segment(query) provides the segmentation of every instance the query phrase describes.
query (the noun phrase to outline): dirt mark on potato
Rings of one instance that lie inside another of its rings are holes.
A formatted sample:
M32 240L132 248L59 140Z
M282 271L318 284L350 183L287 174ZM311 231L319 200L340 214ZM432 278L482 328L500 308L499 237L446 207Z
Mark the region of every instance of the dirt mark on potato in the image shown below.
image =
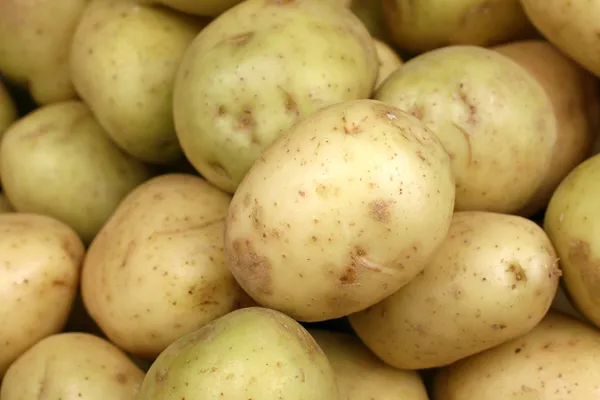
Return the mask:
M575 265L576 270L578 270L583 283L586 287L589 295L596 301L600 301L600 260L593 259L591 253L589 243L576 239L570 241L569 245L568 260Z
M257 254L250 240L246 239L236 239L232 245L232 250L229 255L230 261L230 265L239 272L239 275L243 276L245 281L248 285L253 287L259 292L267 296L272 294L271 269L271 265L267 259Z
M517 283L527 283L527 276L525 271L521 265L518 261L511 262L505 272L512 274L513 280L511 287L513 290L517 288Z
M477 110L476 106L472 103L464 89L464 84L460 82L458 90L458 96L460 100L465 106L467 110L467 123L471 125L476 125L478 121L477 116Z
M423 121L425 117L425 112L423 107L424 106L415 104L407 112L416 118L421 121Z
M390 208L392 201L379 199L369 203L370 212L370 216L376 221L386 223L390 221L391 215Z
M242 32L244 33L237 34L224 40L225 43L238 47L240 47L246 45L254 36L254 32Z
M368 118L368 116L365 116L358 124L354 122L350 122L345 114L342 117L343 130L346 135L355 135L361 133L363 130L360 124L360 123L364 123Z
M287 112L291 114L295 114L296 118L300 116L300 112L299 107L296 101L292 95L292 94L285 90L281 88L280 89L282 90L284 97L284 103L286 111Z
M237 122L237 127L238 129L249 133L251 138L252 143L256 144L261 143L256 133L257 122L254 117L252 109L246 107L238 117Z

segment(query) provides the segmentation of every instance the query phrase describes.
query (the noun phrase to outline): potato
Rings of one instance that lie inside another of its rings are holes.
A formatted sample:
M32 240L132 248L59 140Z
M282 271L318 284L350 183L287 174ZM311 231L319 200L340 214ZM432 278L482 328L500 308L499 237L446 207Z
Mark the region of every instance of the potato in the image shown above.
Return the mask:
M87 310L110 340L128 353L147 358L155 357L176 339L233 310L241 296L240 289L227 267L223 246L223 233L230 196L213 187L201 178L183 174L167 174L152 179L139 187L125 198L91 244L87 254L82 273L82 294Z
M71 58L71 67L75 87L115 143L136 158L153 163L166 163L175 161L183 157L174 129L172 105L172 95L176 72L185 51L202 26L200 22L170 10L140 5L129 1L117 0L93 0L84 12L73 39Z
M523 208L547 175L556 140L556 119L549 99L540 83L523 68L508 58L492 50L474 46L450 46L445 48L431 51L410 60L390 75L376 93L375 98L409 112L424 122L440 139L450 155L456 180L456 210L461 211L487 211L511 214Z
M487 351L461 361L442 371L436 378L434 389L433 400L470 400L475 399L498 400L518 399L529 400L539 400L592 399L597 398L600 378L600 332L585 324L565 315L550 313L542 322L526 335Z
M9 92L1 80L0 83L0 140L6 130L18 117L17 113L17 109L15 104ZM0 19L2 18L0 15Z
M547 204L555 189L569 172L587 157L597 132L600 101L596 85L596 78L564 55L548 42L540 40L533 40L510 43L493 49L512 59L528 70L543 86L552 103L557 120L557 139L547 174L541 185L525 207L519 212L523 215L530 216L542 210Z
M380 87L383 81L397 69L401 66L403 62L400 56L396 52L396 51L384 42L383 42L374 38L374 42L379 62L379 66L378 77L375 87L376 88Z
M15 210L14 209L6 197L3 193L0 193L0 213L7 213L12 212Z
M174 91L174 117L177 134L184 152L199 173L216 186L232 194L244 176L264 149L299 120L326 106L347 100L370 97L377 77L378 61L373 42L365 27L351 11L336 4L320 0L282 1L247 0L219 16L197 36L185 55L178 73Z
M557 251L563 273L563 281L566 289L574 305L583 315L600 328L600 210L597 205L600 197L600 155L596 155L582 163L571 172L561 183L554 193L546 211L544 222L544 228L552 241Z
M334 370L342 398L348 400L428 400L427 390L417 371L405 371L393 368L383 363L377 358L354 336L348 334L321 330L309 330L310 333L327 356Z
M418 274L444 238L450 223L454 202L454 183L449 158L438 139L415 118L400 110L377 101L364 99L344 102L323 109L302 120L267 149L253 166L236 192L230 205L225 238L225 248L233 274L244 290L261 305L282 311L299 321L312 322L338 318L363 309L392 294Z
M67 320L78 288L80 267L84 252L83 244L72 229L57 220L41 215L18 213L0 214L0 322L3 326L0 330L0 380L12 362L30 347L43 338L60 331ZM3 393L0 397L5 400Z
M529 35L533 30L522 8L519 0L422 0L417 2L410 0L382 0L384 21L389 32L392 41L403 49L415 53L421 53L451 45L469 45L488 46L511 41Z
M165 0L141 0L142 5L143 3L149 4L153 3L163 5L185 13L194 15L215 17L242 1L243 0ZM129 0L120 0L124 2Z
M73 99L76 95L71 79L68 62L68 58L72 36L82 11L88 0L63 0L59 1L47 0L0 0L0 71L8 78L28 88L37 104L46 104Z
M155 361L146 375L137 400L152 400L209 399L236 400L240 399L333 400L341 399L332 367L325 355L309 333L298 323L286 315L270 309L254 307L234 311L171 344Z

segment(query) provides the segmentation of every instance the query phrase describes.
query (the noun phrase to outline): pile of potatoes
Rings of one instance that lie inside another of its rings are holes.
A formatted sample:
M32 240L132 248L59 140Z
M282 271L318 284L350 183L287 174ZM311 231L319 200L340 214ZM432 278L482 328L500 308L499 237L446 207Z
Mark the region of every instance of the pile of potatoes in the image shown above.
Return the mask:
M412 400L597 399L600 384L600 0L27 0L0 0L0 400Z

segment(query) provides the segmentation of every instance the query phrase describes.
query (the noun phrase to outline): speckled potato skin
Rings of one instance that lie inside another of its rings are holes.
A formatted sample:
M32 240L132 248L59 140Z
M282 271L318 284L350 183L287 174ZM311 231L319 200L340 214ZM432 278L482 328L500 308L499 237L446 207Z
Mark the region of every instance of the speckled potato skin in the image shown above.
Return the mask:
M72 229L60 222L49 217L39 215L19 213L0 214L0 304L0 378L4 375L10 364L31 346L43 338L60 331L66 323L78 288L80 268L84 253L83 244Z
M410 60L390 76L376 92L375 98L410 112L426 124L440 139L450 155L456 179L456 211L490 211L510 214L520 210L535 193L548 171L557 136L557 125L550 100L539 82L523 68L510 59L492 50L474 46L452 46L428 52Z
M560 259L564 285L573 303L580 312L600 328L600 210L597 203L600 196L600 155L596 155L576 167L562 182L554 193L546 211L544 223L544 228L554 245Z
M215 188L199 177L182 174L167 174L152 179L139 187L126 197L94 240L88 250L82 273L82 294L87 310L111 341L131 354L148 358L155 357L176 339L227 313L235 308L240 297L240 289L228 269L222 244L224 228L230 196Z
M17 111L16 106L11 96L3 82L0 79L0 138L2 138L3 134L6 130L17 118Z
M142 3L154 3L163 5L185 13L193 15L215 17L232 7L241 2L243 0L141 0Z
M12 125L5 134L0 149L0 172L4 193L17 211L48 215L63 221L73 228L86 243L90 242L126 194L139 184L150 177L150 170L140 162L125 154L110 140L89 109L83 102L74 100L56 103L39 108Z
M144 380L138 400L220 399L225 400L252 399L318 400L341 400L333 369L326 356L310 334L298 323L286 315L273 310L257 307L252 307L234 311L179 339L167 348L154 362Z
M134 400L145 374L128 358L126 354L109 342L94 335L83 333L60 333L46 338L37 343L25 353L10 367L5 376L0 389L0 397L4 400L36 400L41 399L84 400Z
M309 332L323 351L332 365L342 398L346 400L429 400L426 388L417 371L405 371L388 366L371 353L355 336L343 333L321 330L309 330Z
M600 332L588 325L568 316L552 312L547 315L541 323L524 336L487 351L461 361L441 371L435 380L433 400L470 400L475 399L498 400L538 400L593 399L597 398L600 379Z
M283 311L297 320L311 322L338 318L368 307L396 291L419 273L446 235L454 204L454 184L449 158L437 138L412 116L381 102L363 99L341 103L322 110L301 121L268 148L254 165L236 192L229 209L225 242L230 268L240 285L261 305Z
M177 76L174 94L174 114L176 131L184 152L199 173L216 186L232 194L244 176L264 149L299 120L326 106L347 100L370 97L377 77L378 63L374 44L364 25L346 8L323 0L284 1L266 0L248 0L222 14L200 33L186 52Z
M395 70L401 66L403 62L400 56L396 52L396 51L387 44L377 39L374 39L374 42L379 62L378 78L376 83L375 88L378 88L387 77L392 74Z
M9 79L28 87L35 101L42 105L76 98L76 93L72 84L68 62L68 58L72 36L81 14L89 0L1 0L0 5L0 71Z
M74 84L79 94L92 109L98 120L113 140L123 149L140 160L152 163L166 163L173 162L183 157L176 135L173 121L172 98L176 73L185 51L204 24L174 11L141 5L129 1L117 0L93 0L85 10L74 35L70 62Z
M406 369L424 369L444 366L522 335L532 329L547 313L556 292L560 275L556 253L543 230L533 222L518 216L481 212L456 212L454 216L447 237L423 272L393 295L366 310L348 317L352 327L365 344L381 359L394 367Z

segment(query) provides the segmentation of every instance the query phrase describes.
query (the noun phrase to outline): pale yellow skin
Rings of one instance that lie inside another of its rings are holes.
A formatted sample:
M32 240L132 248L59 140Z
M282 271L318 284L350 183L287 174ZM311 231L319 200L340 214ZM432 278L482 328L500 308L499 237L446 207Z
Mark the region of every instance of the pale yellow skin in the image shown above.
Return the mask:
M600 332L592 327L566 315L549 313L540 324L524 336L487 351L461 361L441 371L436 378L432 400L471 400L475 399L498 400L539 400L596 399L598 395L598 385L600 381Z
M543 86L552 103L557 122L557 140L546 176L533 197L519 213L526 216L532 215L545 207L556 188L568 173L587 157L593 142L598 132L598 117L600 113L600 101L596 83L596 77L568 58L550 43L540 40L532 40L510 43L493 49L512 59L528 70Z
M445 236L450 223L454 202L454 184L449 158L438 139L416 119L408 114L378 101L364 99L341 103L322 110L301 121L266 150L250 171L235 194L230 207L225 242L230 268L241 286L261 305L283 311L297 320L309 322L338 318L363 309L393 293L419 273Z
M60 333L43 339L31 348L12 365L5 376L0 389L0 397L4 400L37 400L42 399L81 400L134 400L145 375L122 351L106 340L86 333Z
M35 101L41 105L72 99L77 96L72 84L68 61L71 40L80 16L89 0L0 0L0 71L8 78L28 87Z
M340 396L334 371L326 356L309 333L298 323L286 315L270 309L254 307L237 310L177 340L160 355L149 370L143 383L138 400L220 399L225 400L254 399L317 400L333 400L346 399Z
M0 379L13 361L42 338L61 331L67 320L78 288L80 268L84 253L83 244L72 229L60 222L49 217L39 215L19 213L0 214L0 294L0 323L2 327L0 331Z
M378 61L373 41L363 24L346 8L323 0L281 1L248 0L218 17L198 35L184 56L176 81L174 95L174 115L177 134L184 152L199 173L216 186L232 194L244 176L264 149L299 120L326 106L347 100L370 97L378 73Z
M377 39L374 39L375 46L379 62L379 69L377 81L375 87L378 88L386 78L402 65L403 61L396 51L387 44Z
M11 126L4 136L0 150L0 170L3 191L17 211L38 213L54 217L66 223L74 229L86 243L90 242L114 210L123 197L136 186L151 176L147 167L118 149L100 126L87 106L82 102L74 100L44 106L27 115Z
M425 386L419 375L416 371L409 371L397 369L385 364L369 351L360 341L357 337L343 333L321 330L310 330L309 332L324 352L332 365L334 370L342 398L346 400L429 400Z
M349 321L358 335L369 348L383 360L394 367L406 369L424 369L444 366L522 335L532 329L548 311L557 289L560 275L556 253L543 230L533 222L521 217L484 212L457 212L454 216L447 238L422 273L394 294L371 308L349 316Z
M585 161L573 170L558 187L553 196L546 211L544 223L544 228L552 241L557 251L563 273L563 281L574 306L586 317L600 328L600 225L596 222L600 216L600 209L597 202L600 197L600 187L597 183L600 179L600 153Z
M199 177L181 174L167 174L152 179L139 187L125 198L96 237L88 250L82 273L82 294L87 310L112 342L132 354L149 358L155 357L176 339L233 310L237 305L240 289L227 267L223 246L223 233L230 196L218 190Z
M6 197L3 193L0 193L0 213L7 213L12 212L15 210L14 209Z
M16 106L12 98L5 85L0 80L0 139L2 138L3 134L10 125L16 120L18 116Z
M450 46L428 52L410 60L388 77L376 93L375 98L410 112L425 123L440 139L450 155L456 179L456 207L458 211L467 210L492 211L510 214L523 208L547 174L557 137L556 119L549 99L540 83L523 68L508 58L492 50L473 46Z
M155 4L159 4L191 15L215 17L232 7L241 2L243 0L141 0L140 3ZM119 0L122 1L131 1L129 0Z

